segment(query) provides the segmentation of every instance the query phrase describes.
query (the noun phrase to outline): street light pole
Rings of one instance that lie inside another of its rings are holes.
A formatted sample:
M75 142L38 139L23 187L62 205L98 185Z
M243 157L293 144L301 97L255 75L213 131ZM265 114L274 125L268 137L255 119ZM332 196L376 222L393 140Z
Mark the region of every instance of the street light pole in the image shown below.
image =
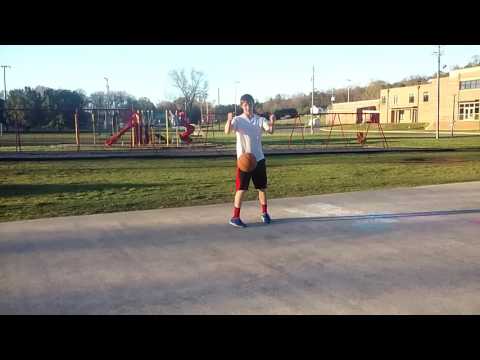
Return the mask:
M441 55L440 50L440 44L438 47L438 61L437 80L437 117L436 136L437 141L439 138L439 126L440 120L439 122L440 114L440 59Z
M346 79L349 83L347 87L347 102L351 101L350 100L350 84L351 80L350 79Z
M106 129L107 117L109 106L109 79L106 77L103 78L106 80L106 88L107 92L106 93L107 100L106 104L105 121L105 127ZM112 135L114 131L113 126L113 116L112 119L111 129Z
M9 65L1 65L2 69L3 67L4 77L4 108L8 107L7 106L7 102L6 104L7 99L6 82L6 68L11 68L11 66ZM3 136L3 125L4 124L0 123L0 135ZM5 113L6 115L6 110Z
M239 84L239 81L235 81L235 98L234 105L235 103L234 107L235 111L234 109L234 116L236 116L237 100L237 84Z
M438 59L437 80L437 111L436 132L436 139L438 140L439 139L439 135L440 115L440 59L442 54L441 53L441 45L438 45L438 51L433 53L438 55Z
M7 96L6 87L6 68L11 68L11 66L9 65L1 65L2 69L3 67L4 79L4 95L5 107L6 105Z
M310 110L311 115L310 120L311 134L313 134L313 119L314 101L314 89L315 91L314 82L314 74L315 76L314 68L314 64L312 67L312 95L311 108L311 112Z

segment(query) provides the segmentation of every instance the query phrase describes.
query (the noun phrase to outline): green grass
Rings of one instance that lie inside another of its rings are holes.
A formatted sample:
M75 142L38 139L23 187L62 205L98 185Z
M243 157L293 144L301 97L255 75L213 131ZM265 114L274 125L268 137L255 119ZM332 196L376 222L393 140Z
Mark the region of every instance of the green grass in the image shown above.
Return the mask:
M127 159L26 162L0 162L0 221L8 221L48 217L185 206L232 202L234 193L235 162L233 158L217 158L185 159ZM344 154L297 156L272 156L268 158L269 198L277 198L362 190L480 180L480 152L466 150L453 152L420 153ZM256 192L252 189L247 194L247 200L256 199Z
M402 130L400 131L409 130L424 130L428 125L428 123L403 123L395 124L389 123L383 124L382 122L381 126L384 131L389 131ZM366 130L368 124L360 124L356 125L352 124L347 124L342 127L346 130ZM376 130L377 126L375 125L370 125L370 128Z
M417 134L386 134L387 142L390 147L403 147L436 148L442 149L449 148L456 148L458 149L469 148L473 149L480 148L480 136L476 135L457 135L453 137L446 134L441 134L440 140L436 140L434 134L421 132ZM300 130L295 130L292 139L291 148L303 148L304 142L306 147L324 147L328 144L331 147L360 147L356 139L356 133L345 133L345 139L340 132L332 132L328 141L329 131L321 131L316 129L314 135L311 135L308 129L304 132L303 141ZM292 131L287 132L262 135L262 143L265 148L287 148ZM234 148L236 139L233 135L215 134L215 137L211 136L208 139L209 143L220 145L226 148ZM382 147L383 139L379 133L369 132L366 145L374 147Z

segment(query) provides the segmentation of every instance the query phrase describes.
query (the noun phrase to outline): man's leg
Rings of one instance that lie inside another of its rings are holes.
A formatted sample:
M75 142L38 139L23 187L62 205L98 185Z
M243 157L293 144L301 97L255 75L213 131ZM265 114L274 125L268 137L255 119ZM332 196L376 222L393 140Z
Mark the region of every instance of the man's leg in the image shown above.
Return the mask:
M267 202L266 189L258 189L259 198L259 202L262 208L262 212L264 213L268 211L266 211ZM264 208L265 206L265 210L264 212Z
M259 202L261 207L262 213L261 217L263 222L267 224L271 223L271 219L268 213L267 206L267 202L266 189L258 189L259 195Z
M242 172L237 167L236 172L236 191L234 201L233 215L230 220L230 224L234 226L241 227L246 227L246 225L241 221L240 216L240 211L245 191L247 191L249 182L250 182L251 174Z
M266 193L267 185L266 162L264 158L257 163L257 166L252 175L252 179L254 183L255 187L259 193L259 201L261 208L261 218L264 223L270 223L271 220L267 208L267 197Z
M237 190L235 194L234 204L234 208L239 209L241 208L242 203L245 191L246 190Z
M233 215L229 223L234 226L239 227L246 227L246 225L241 221L240 216L240 212L243 198L245 191L246 190L237 190L235 194L233 213Z

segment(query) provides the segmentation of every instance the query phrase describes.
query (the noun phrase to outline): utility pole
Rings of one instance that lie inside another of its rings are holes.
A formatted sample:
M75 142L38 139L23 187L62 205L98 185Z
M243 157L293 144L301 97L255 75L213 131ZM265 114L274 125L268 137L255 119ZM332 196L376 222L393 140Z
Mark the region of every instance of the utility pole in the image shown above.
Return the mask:
M9 65L1 65L2 69L3 67L4 79L4 96L5 106L6 104L7 97L6 86L6 68L11 68L11 66Z
M455 106L456 94L454 94L453 97L453 111L451 125L451 135L453 138L454 132L453 132L455 120Z
M217 106L220 106L220 88L217 88ZM218 120L219 132L220 130L220 120ZM214 120L215 122L216 120L216 115ZM216 108L215 111L216 112L217 112Z
M311 134L313 134L313 119L314 101L314 89L315 91L314 82L314 64L312 67L312 92L311 109Z
M11 68L11 66L9 65L1 65L2 69L3 67L4 79L4 108L8 107L7 106L7 99L6 82L6 76L5 71L6 73L6 68ZM4 124L0 123L0 135L3 135L3 125ZM7 112L5 109L5 120Z
M106 80L106 102L105 119L105 129L107 126L107 117L109 106L109 79L106 77L103 78ZM112 125L111 129L112 135L114 131L113 126L113 117L112 119Z
M441 51L441 45L438 45L438 51L433 53L438 56L438 60L437 81L437 111L436 132L436 138L438 141L439 137L440 115L440 59L442 54Z
M350 98L350 84L351 80L350 79L346 79L349 83L347 87L347 101L349 104Z
M236 116L237 100L237 85L239 82L240 81L235 81L235 93L234 108L234 116Z

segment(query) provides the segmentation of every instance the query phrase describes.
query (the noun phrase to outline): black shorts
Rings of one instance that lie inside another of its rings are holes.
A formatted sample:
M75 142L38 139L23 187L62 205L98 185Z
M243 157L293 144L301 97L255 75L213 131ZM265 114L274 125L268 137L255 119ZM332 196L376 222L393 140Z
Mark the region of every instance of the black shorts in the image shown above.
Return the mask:
M248 173L241 171L237 166L236 175L236 190L248 190L250 180L251 178L256 189L267 189L267 181L266 166L265 159L263 159L258 162L256 167L253 171Z

